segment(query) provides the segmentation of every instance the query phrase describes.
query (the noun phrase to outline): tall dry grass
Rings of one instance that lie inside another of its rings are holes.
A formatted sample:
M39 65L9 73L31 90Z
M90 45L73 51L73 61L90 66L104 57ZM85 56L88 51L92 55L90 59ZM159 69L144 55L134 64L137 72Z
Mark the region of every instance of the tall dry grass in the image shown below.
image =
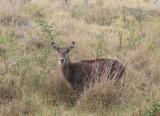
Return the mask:
M150 0L87 0L87 4L80 0L77 1L73 0L68 1L68 6L66 6L65 1L61 0L58 1L54 0L1 0L0 3L0 115L4 116L25 115L46 115L51 116L55 115L76 116L100 115L119 116L139 116L143 115L154 116L159 115L160 85L160 73L159 69L160 55L160 32L159 30L160 26L159 19L160 21L159 8L154 1ZM114 58L119 60L127 66L127 72L124 89L116 88L106 82L102 83L96 83L83 94L77 104L75 99L75 95L69 84L67 82L62 76L59 70L57 60L57 55L50 47L50 42L55 41L63 46L71 41L76 41L76 48L71 52L70 57L73 62L79 61L83 59L106 58Z

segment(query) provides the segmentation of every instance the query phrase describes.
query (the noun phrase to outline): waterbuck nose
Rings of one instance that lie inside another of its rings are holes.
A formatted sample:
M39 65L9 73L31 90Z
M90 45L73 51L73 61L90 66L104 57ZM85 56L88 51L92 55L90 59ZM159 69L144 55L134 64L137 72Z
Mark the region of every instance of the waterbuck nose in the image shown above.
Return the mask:
M61 58L63 59L60 59L60 62L63 63L65 62L65 59Z

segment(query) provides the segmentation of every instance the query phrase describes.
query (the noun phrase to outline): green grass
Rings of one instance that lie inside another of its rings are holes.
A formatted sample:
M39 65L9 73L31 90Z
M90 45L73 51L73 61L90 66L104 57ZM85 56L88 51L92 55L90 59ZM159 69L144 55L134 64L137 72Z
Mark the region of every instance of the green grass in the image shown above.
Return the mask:
M153 103L153 104L150 108L145 114L145 116L150 116L159 115L160 113L160 104L158 100L157 102Z

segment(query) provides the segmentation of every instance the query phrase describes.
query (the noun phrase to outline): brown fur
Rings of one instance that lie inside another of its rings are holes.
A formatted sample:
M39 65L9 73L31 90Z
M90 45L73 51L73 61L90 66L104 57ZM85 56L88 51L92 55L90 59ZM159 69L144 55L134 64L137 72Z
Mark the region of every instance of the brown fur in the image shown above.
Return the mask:
M124 78L125 74L125 67L120 63L116 60L110 59L98 59L94 60L88 60L75 63L69 63L62 66L61 67L61 71L63 75L73 88L79 96L84 90L84 88L88 87L89 86L89 82L93 82L96 80L101 80L103 79L108 80L112 80L118 82L119 82L123 85Z
M52 42L52 48L56 50L58 50L57 51L59 55L59 60L62 74L76 92L78 96L83 92L85 88L89 87L90 82L94 82L93 83L98 80L98 81L105 80L110 80L114 82L114 83L118 83L117 82L123 85L124 81L125 73L125 69L124 65L123 65L116 60L112 59L102 59L86 60L74 63L71 63L69 57L68 52L69 54L70 50L74 48L75 44L75 42L72 42L68 47L60 48L56 43Z

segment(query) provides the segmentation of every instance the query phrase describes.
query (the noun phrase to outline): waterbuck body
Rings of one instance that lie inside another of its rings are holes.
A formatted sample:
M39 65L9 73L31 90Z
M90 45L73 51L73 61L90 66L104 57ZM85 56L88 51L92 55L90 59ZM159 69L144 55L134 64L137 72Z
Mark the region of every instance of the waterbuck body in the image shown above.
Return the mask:
M69 51L73 48L74 48L75 43L73 41L70 46L65 48L60 48L54 43L52 43L52 47L58 51L59 55L59 62L62 74L69 83L73 89L74 89L78 97L82 92L83 94L84 89L89 87L90 82L101 81L102 79L102 81L106 80L107 81L111 81L115 83L118 83L122 85L124 84L125 72L125 66L118 61L113 59L102 59L86 60L74 63L71 63L68 55Z

